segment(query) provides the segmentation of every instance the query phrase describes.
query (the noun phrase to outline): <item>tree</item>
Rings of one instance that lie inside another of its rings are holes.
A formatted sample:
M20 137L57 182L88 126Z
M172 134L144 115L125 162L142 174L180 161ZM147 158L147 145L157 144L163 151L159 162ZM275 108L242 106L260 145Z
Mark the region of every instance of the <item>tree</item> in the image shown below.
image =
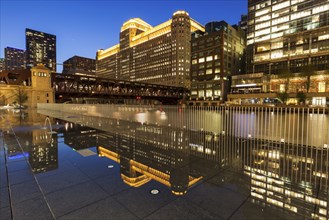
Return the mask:
M306 77L306 92L309 92L311 82L310 78L313 74L314 76L315 70L315 66L311 64L304 66L301 70L301 75L302 77Z
M20 108L24 102L25 103L28 99L28 96L26 91L21 90L20 86L17 91L15 93L14 97L14 101L19 104Z
M288 98L288 93L286 92L281 92L283 93L278 93L277 95L279 100L280 99L282 102L283 103L285 104Z
M304 104L306 100L306 94L303 92L297 92L296 99L297 97L298 103L303 103Z
M287 67L283 69L282 69L279 75L279 78L286 79L285 84L285 93L287 93L289 88L289 82L291 77L292 79L293 75L288 67Z

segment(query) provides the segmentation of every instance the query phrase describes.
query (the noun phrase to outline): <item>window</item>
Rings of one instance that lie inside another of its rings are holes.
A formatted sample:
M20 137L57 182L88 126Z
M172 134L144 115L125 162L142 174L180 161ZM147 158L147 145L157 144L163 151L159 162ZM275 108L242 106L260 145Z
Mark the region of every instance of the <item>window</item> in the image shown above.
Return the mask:
M212 74L212 69L207 69L206 72L207 76L209 74Z
M318 92L325 92L326 88L325 90L326 85L325 82L319 82L318 87Z
M212 56L208 56L206 59L206 61L212 61L213 59L213 57Z

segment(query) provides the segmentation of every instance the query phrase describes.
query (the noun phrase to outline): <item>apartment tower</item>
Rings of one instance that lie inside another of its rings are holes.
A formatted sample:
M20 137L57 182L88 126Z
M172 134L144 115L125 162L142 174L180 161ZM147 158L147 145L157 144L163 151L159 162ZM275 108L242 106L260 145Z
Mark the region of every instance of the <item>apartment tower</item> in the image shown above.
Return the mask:
M26 29L26 65L29 70L32 66L37 66L37 64L43 64L53 72L56 72L56 36L51 34L46 33L30 29Z

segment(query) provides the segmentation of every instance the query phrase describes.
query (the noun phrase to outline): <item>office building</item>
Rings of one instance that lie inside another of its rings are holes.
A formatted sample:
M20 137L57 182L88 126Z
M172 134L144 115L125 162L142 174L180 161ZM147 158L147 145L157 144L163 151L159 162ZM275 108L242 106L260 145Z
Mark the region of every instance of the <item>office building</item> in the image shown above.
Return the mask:
M155 27L153 27L142 20L138 18L131 19L124 23L121 28L120 37L120 43L110 48L98 50L96 62L96 76L115 79L134 81L140 81L159 84L177 86L181 86L186 88L190 88L190 61L191 51L190 47L191 33L198 30L204 31L204 27L190 17L188 13L184 11L178 11L173 14L171 19Z
M255 73L262 72L268 74L295 73L303 72L307 66L313 66L317 72L328 69L329 65L329 2L325 0L285 0L281 1L277 0L248 0L248 24L247 43L248 47L247 51L247 67L249 73Z
M4 58L0 58L0 71L5 70L5 59Z
M65 74L88 75L95 75L96 63L95 59L87 58L79 56L74 56L63 62L63 69L62 73Z
M246 48L247 63L247 73L252 74L264 74L263 80L263 84L261 92L267 94L257 94L243 95L248 99L253 98L257 98L261 101L273 97L273 93L278 94L274 96L280 96L280 93L289 93L288 100L283 102L294 104L305 102L307 104L325 106L329 99L329 85L327 82L329 70L329 2L324 0L285 0L281 1L273 0L248 0L248 7L247 50ZM253 91L259 92L258 83L245 83L243 82L253 81L252 77L244 80L239 85L239 93L245 91L249 93ZM305 93L306 97L306 101L302 101L298 97L297 93ZM241 100L241 94L230 94L231 98L237 98ZM233 90L237 91L234 87Z
M6 47L4 50L5 58L5 69L8 70L13 70L24 69L26 68L25 50L23 50L15 48L10 47Z
M240 20L238 25L243 31L247 32L248 23L247 25L248 20L248 16L244 14L245 15L241 15L241 20Z
M240 74L245 71L242 68L242 62L245 46L244 32L238 27L234 28L224 21L212 22L206 24L204 32L199 31L192 34L191 47L191 100L218 100L225 101L230 88L230 79L232 75Z
M43 64L53 72L56 72L56 36L51 34L46 33L30 29L26 29L26 65L29 70L32 66L37 66L37 64Z

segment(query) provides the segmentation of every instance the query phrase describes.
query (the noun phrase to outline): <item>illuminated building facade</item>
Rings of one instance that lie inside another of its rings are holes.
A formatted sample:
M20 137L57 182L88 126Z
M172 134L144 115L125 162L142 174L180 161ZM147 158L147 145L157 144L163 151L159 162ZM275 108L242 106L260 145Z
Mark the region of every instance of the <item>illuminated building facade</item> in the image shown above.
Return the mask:
M63 69L62 73L64 74L68 74L87 75L95 75L96 63L95 59L87 58L79 56L74 56L63 62Z
M247 68L249 73L255 73L262 72L266 74L297 73L303 72L307 66L313 66L316 71L327 70L329 66L329 2L325 0L248 0L248 22L247 43L248 47L247 52Z
M204 27L189 17L188 13L184 11L178 11L173 14L171 19L157 26L153 27L139 18L131 19L124 23L121 28L120 37L120 43L110 48L98 50L96 57L96 75L100 77L123 80L134 81L140 81L165 85L180 86L190 88L190 56L191 49L190 47L191 33L198 30L204 31Z
M5 70L12 70L25 69L26 67L25 51L20 49L10 47L6 47L4 50L5 58Z
M26 29L26 67L29 69L34 66L36 66L40 63L43 64L49 69L53 72L56 72L56 36L51 34L46 33L30 29Z
M191 99L210 100L218 100L225 101L229 90L229 80L232 75L239 74L243 71L241 66L245 45L244 34L242 30L237 27L235 29L224 21L218 22L211 22L205 25L205 32L198 31L193 33L191 43L192 47L191 54Z
M20 70L5 70L0 73L0 81L2 82L1 91L3 100L6 104L10 104L16 102L16 98L13 94L21 90L27 94L28 98L25 104L31 108L36 108L38 103L54 103L54 91L52 87L51 80L51 71L42 64L38 64L37 66L33 67L29 70L28 69Z

